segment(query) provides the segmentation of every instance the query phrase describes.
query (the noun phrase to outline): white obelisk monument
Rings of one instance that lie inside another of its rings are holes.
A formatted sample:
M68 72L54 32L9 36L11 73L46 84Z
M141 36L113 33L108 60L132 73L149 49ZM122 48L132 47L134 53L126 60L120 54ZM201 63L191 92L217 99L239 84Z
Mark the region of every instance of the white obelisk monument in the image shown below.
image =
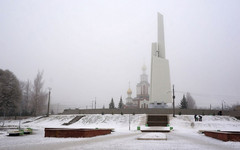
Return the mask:
M170 77L169 64L168 60L165 57L165 51L164 32L163 17L164 16L159 13L158 14L158 42L156 43L152 43L152 47L151 66L151 80L150 95L149 108L166 108L168 103L172 103L171 88Z

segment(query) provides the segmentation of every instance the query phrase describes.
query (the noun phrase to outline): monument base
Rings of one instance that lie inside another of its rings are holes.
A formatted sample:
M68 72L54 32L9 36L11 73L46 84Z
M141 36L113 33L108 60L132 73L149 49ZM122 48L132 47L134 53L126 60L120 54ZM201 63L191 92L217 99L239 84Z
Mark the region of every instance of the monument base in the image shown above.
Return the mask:
M161 103L153 102L155 103L150 103L148 107L149 108L169 108L169 106L165 103Z

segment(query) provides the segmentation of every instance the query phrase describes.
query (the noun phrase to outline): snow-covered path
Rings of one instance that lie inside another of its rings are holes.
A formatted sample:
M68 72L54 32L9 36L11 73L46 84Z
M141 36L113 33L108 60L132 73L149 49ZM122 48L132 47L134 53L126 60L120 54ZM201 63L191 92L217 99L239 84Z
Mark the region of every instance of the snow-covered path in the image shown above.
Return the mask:
M240 121L232 117L222 116L204 116L203 122L194 122L192 116L178 116L175 118L171 118L170 123L174 128L174 130L167 134L167 140L137 140L138 137L142 137L146 134L136 130L138 126L144 126L145 115L138 115L132 116L131 131L128 130L129 121L128 123L129 115L88 115L76 123L67 127L72 128L84 128L88 127L95 128L97 127L102 128L114 128L116 132L114 132L108 135L100 136L89 138L44 138L44 127L65 127L61 125L76 116L71 115L68 116L53 116L32 122L24 125L26 127L30 127L34 128L33 134L14 137L6 136L6 131L0 129L0 150L155 150L159 149L176 150L184 150L189 149L200 150L204 149L217 150L238 150L240 146L240 142L225 142L205 136L198 133L198 130L223 130L240 131ZM10 120L5 123L10 127L18 125L18 121Z
M15 143L14 145L3 147L1 147L1 150L90 150L94 149L101 150L154 150L160 149L177 150L195 149L196 150L208 149L215 150L224 150L239 149L240 144L237 142L224 142L210 138L200 134L196 133L195 134L189 133L176 132L166 133L169 140L137 140L138 137L148 133L143 133L135 131L130 131L132 132L113 133L109 135L101 136L90 138L67 138L63 139L53 138L44 138L45 140L40 142L35 144L30 144L26 143L26 144ZM14 143L14 140L11 136L8 142L10 143ZM19 138L18 136L13 138Z
M171 142L167 144L170 146L171 144L171 148L169 149L201 149L220 150L224 150L239 149L239 143L235 142L226 142L226 143L219 140L214 139L206 136L202 134L202 135L197 133L195 134L190 133L190 134L186 132L186 133L173 132L168 135L168 142ZM236 144L238 145L235 145Z
M27 144L14 145L16 146L11 145L10 147L2 147L1 150L48 150L56 150L65 149L63 150L72 149L104 149L108 148L104 146L109 146L109 143L114 143L121 141L121 142L125 141L125 143L127 139L131 139L135 137L140 134L142 133L138 132L132 132L130 133L114 133L109 135L93 137L94 138L63 138L59 140L58 138L44 138L47 139L57 139L56 141L48 142L43 142L36 144ZM111 144L109 148L112 149ZM117 144L114 144L114 148L116 145Z

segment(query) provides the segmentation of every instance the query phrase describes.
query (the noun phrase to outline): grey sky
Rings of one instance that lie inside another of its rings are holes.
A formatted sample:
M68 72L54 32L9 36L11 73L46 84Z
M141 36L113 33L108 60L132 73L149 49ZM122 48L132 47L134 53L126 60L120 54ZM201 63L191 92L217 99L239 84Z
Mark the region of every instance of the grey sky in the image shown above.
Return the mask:
M171 82L175 85L177 93L177 104L182 97L183 92L191 92L198 106L220 106L222 99L228 104L240 103L240 72L239 68L240 64L239 54L240 46L240 1L236 0L157 0L84 0L80 1L46 0L38 1L24 0L18 1L0 0L0 69L10 69L20 80L33 80L39 70L44 70L45 88L52 87L52 102L84 108L91 105L92 100L96 97L98 107L106 106L107 108L112 96L117 104L121 95L126 99L129 80L135 97L135 88L140 79L141 67L145 63L148 69L148 75L150 76L151 43L157 41L157 11L164 15L166 57L169 61L170 65Z

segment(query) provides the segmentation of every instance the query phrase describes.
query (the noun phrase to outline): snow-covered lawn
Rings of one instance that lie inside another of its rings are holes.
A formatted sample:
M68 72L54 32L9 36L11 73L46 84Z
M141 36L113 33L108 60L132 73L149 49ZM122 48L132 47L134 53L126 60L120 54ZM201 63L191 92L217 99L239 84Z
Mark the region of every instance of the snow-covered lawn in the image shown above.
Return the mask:
M94 149L99 150L111 150L115 149L130 150L170 149L211 149L222 149L226 150L233 149L240 149L240 142L225 142L208 137L198 133L199 130L229 130L240 131L240 121L232 117L224 116L203 116L203 122L194 122L193 116L182 115L175 118L170 117L170 125L175 129L169 133L163 133L167 135L167 140L137 140L137 138L146 136L147 137L159 137L164 136L157 133L153 134L137 132L137 126L144 127L146 120L146 115L141 115L87 115L77 122L68 126L64 126L61 124L68 122L77 115L55 115L37 120L34 120L37 118L31 118L23 120L20 122L30 121L29 123L21 124L21 127L30 127L34 129L33 134L13 137L11 136L6 136L7 134L6 130L0 130L0 150L49 150L59 149L70 150L90 150ZM114 128L115 131L108 135L94 137L92 138L44 138L44 127L77 128ZM5 126L13 127L14 126L18 126L19 122L18 120L5 120ZM130 130L129 132L129 117L130 119Z

